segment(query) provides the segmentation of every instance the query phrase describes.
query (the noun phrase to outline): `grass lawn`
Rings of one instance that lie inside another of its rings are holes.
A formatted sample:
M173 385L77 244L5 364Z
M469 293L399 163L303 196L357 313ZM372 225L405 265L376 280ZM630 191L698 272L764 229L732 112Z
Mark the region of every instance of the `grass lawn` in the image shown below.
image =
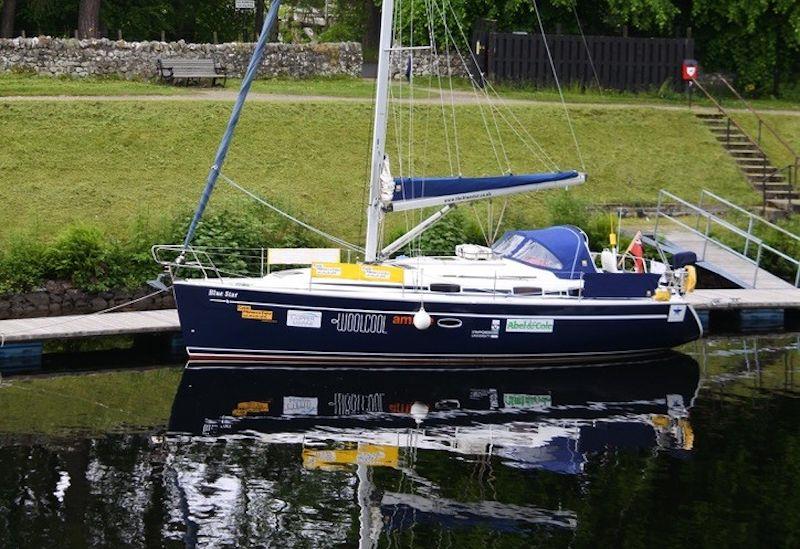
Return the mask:
M136 371L113 371L87 374L24 378L5 380L0 384L0 433L13 433L59 435L78 431L93 434L105 433L120 428L163 426L167 423L175 393L182 373L182 367L171 367Z
M184 88L139 81L132 81L115 78L79 78L38 76L26 74L10 73L0 73L0 97L17 96L73 96L136 95L171 95L187 93Z
M795 153L800 154L800 117L780 116L768 113L764 113L760 116L769 124ZM794 156L766 127L762 127L760 144L774 166L783 167L794 161ZM758 121L755 116L749 113L737 113L733 116L741 126L756 140L758 135Z
M349 97L370 99L374 96L375 88L375 81L366 79L349 77L334 77L330 78L300 79L282 78L259 79L253 82L251 91L258 93L294 95L313 95L337 97ZM226 89L239 90L241 79L229 79Z
M683 107L688 106L687 96L683 93L679 93L669 90L661 92L657 90L642 91L637 93L612 90L582 89L578 86L567 86L562 89L565 100L569 103L652 105ZM506 98L552 102L561 102L560 97L556 88L538 88L530 84L523 83L501 82L493 84L493 88L497 93ZM754 109L792 110L800 111L800 103L795 99L764 98L749 100ZM746 109L744 105L734 97L715 97L726 109ZM715 106L697 89L692 100L693 105L708 107ZM468 90L472 88L467 79L453 79L453 89ZM715 96L719 92L711 91Z
M209 85L184 87L156 82L132 81L115 78L78 78L39 76L27 74L6 73L0 75L0 97L19 96L109 96L132 95L182 95L212 91ZM349 77L332 77L309 79L275 78L256 80L251 87L251 92L256 93L294 95L311 95L370 99L374 96L375 84L373 80ZM237 92L241 84L241 79L231 77L224 88L214 87L214 91L225 90L231 92ZM394 87L397 95L404 96L408 93L408 87L398 82ZM422 97L426 97L429 91L425 90Z
M11 102L0 103L0 134L8 137L0 152L0 219L3 223L0 242L21 231L33 237L50 238L67 225L82 221L95 224L111 235L127 235L133 222L156 221L186 212L195 205L231 108L227 103L195 101L101 102ZM372 108L368 103L278 103L256 102L246 105L224 172L240 183L324 229L354 241L360 241ZM756 204L758 198L713 136L688 112L574 106L571 110L590 180L575 192L598 207L604 204L654 204L660 187L692 199L704 187L743 204ZM581 168L560 106L515 106L514 113L562 168ZM415 107L414 174L450 174L439 107ZM499 170L477 106L459 106L457 119L462 174L467 175L494 174ZM552 191L517 197L506 219L509 224L535 226L548 223L543 202ZM512 169L515 173L548 169L506 129L501 132ZM408 139L401 138L403 154L396 154L395 123L408 120L408 107L400 106L389 129L389 151L395 175L399 175L398 158L403 160L403 174L409 174ZM222 182L209 207L250 202ZM404 214L393 214L394 224L407 223Z
M0 74L0 96L55 96L64 95L87 96L114 95L168 95L202 93L210 89L207 85L186 87L163 84L156 82L132 81L115 78L84 78L54 77L15 73ZM369 99L374 96L375 81L356 77L338 76L304 79L280 77L257 80L253 83L251 90L256 93L292 95L311 95ZM581 89L577 86L568 86L563 89L565 99L570 103L653 105L682 107L688 104L684 94L667 91L662 93L656 90L635 93L610 90ZM554 88L537 88L531 85L500 82L493 85L495 90L504 98L548 102L560 102L559 94ZM789 99L764 98L749 101L755 109L800 110L800 102ZM417 97L439 97L439 86L434 78L419 75L415 80ZM452 81L453 90L468 91L472 89L468 79L455 77ZM408 97L410 87L402 80L393 84L396 97ZM745 109L741 102L732 98L718 98L727 109ZM224 89L231 92L238 91L242 79L230 78ZM697 105L712 107L712 103L696 92L693 103ZM442 88L449 90L449 81L442 79Z

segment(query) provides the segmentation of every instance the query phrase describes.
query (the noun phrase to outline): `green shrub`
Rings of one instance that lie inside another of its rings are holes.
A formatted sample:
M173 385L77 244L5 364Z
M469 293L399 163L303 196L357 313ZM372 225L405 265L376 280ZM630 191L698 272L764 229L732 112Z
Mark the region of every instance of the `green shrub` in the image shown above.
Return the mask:
M110 240L96 227L78 225L69 228L58 237L47 253L49 264L45 272L46 276L58 279L70 280L75 286L92 292L105 291L121 284L124 279L127 259L122 251L119 241Z
M586 203L577 197L575 193L565 188L565 190L555 192L546 202L547 209L550 215L550 223L553 225L573 225L585 229L589 222L590 217Z
M0 253L0 295L21 291L28 291L43 283L47 266L47 247L42 243L27 235L17 234L11 236L4 252Z
M137 221L132 224L127 239L110 239L98 228L82 224L68 227L50 243L44 243L30 235L17 235L10 238L4 250L0 251L0 294L28 291L44 284L45 280L67 280L80 289L92 292L100 292L115 288L138 288L161 272L161 268L152 258L150 249L153 244L181 244L192 215L185 214L176 219L153 222ZM200 247L246 248L291 247L311 247L323 245L318 238L309 232L283 219L275 220L273 216L265 217L263 209L244 208L235 210L222 210L205 215L199 226L192 245ZM258 273L261 252L233 252L226 250L212 258L217 267L228 272L243 273Z
M758 232L758 236L762 238L764 243L795 259L800 259L800 244L794 239L776 230L768 228ZM761 267L794 284L797 274L797 266L783 258L768 251L762 251ZM796 235L800 234L800 218L796 216L778 221L778 225ZM751 256L755 257L757 246L751 244L749 251Z
M610 248L609 236L612 231L612 222L608 215L594 215L587 225L583 227L588 237L590 250L595 251L600 251L604 248Z

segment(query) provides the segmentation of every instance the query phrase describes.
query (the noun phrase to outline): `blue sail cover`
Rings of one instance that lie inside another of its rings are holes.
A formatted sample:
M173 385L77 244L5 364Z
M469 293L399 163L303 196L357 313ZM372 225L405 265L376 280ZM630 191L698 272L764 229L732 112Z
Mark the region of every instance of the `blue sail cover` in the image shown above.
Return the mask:
M583 183L584 175L576 171L557 172L483 177L424 177L394 178L395 186L390 208L395 211L488 198L503 195L556 187L563 187Z
M531 266L552 271L560 278L575 279L580 278L583 273L594 273L598 272L592 260L585 234L575 226L555 226L543 229L520 231L509 231L492 247L495 253Z

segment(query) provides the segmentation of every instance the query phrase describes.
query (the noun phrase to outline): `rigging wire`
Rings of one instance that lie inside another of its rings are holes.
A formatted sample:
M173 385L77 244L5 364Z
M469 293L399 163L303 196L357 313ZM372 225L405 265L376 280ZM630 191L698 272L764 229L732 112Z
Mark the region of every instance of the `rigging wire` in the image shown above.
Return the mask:
M335 236L325 232L295 217L271 204L264 199L252 192L246 189L228 177L223 173L220 172L219 176L230 185L273 211L295 223L322 237L351 250L359 253L363 253L364 249Z
M503 220L509 201L506 197L503 203L499 217L493 234L491 240L490 247L493 245L497 238L500 228L502 224Z
M581 24L578 14L575 0L570 0L571 5L577 24L587 55L596 83L598 91L602 91L602 89L596 68Z
M578 141L566 103L549 46L536 0L532 0L538 23L549 62L564 110L569 128L572 135L582 170L585 170L585 165Z
M506 102L502 100L496 90L481 72L481 80L486 84L482 88L475 80L471 71L467 71L467 75L480 108L481 104L477 97L477 92L479 88L490 108L495 109L500 116L521 142L545 167L558 170L558 166L549 156L541 145L530 133ZM455 39L446 22L446 14L442 7L440 13L447 35L453 44L455 50L461 60L462 66L467 67L467 63ZM464 42L468 44L466 34L451 5L448 4L457 26L460 35ZM510 118L519 126L519 131L506 117L498 107L497 102L507 111ZM472 49L468 46L469 55L475 67L479 68L479 64ZM451 102L455 101L451 85ZM493 101L490 91L497 101ZM535 149L531 144L535 145Z
M489 141L499 169L503 171L503 166L500 160L494 140L487 121L483 106L478 97L477 88L478 87L471 73L467 70L472 87L472 91L475 98ZM439 11L441 20L447 36L449 37L454 46L454 48L464 67L468 66L451 32L446 20L446 13L443 6ZM447 0L443 0L442 5L446 4L452 11L452 7L447 2ZM434 1L434 5L439 6Z
M432 0L425 0L426 12L428 22L431 47L431 58L432 68L435 60L435 63L438 91L441 109L444 134L449 167L451 176L455 175L447 120L442 83L440 62L440 56L434 34L433 13L431 5Z
M474 52L469 45L464 29L454 10L451 5L449 7L457 26L462 39L467 46L473 64L480 72L481 80L486 85L482 88L482 92L487 102L491 107L498 108L489 93L490 91L500 105L504 107L510 116L519 126L522 131L533 144L535 145L539 152L538 153L501 113L501 116L507 124L521 141L545 166L549 166L558 171L558 166L550 157L539 143L530 133L527 128L519 119L507 103L501 97L490 81L487 80L481 70L477 59ZM466 67L466 62L461 55L460 50L454 39L450 36L456 50L461 58L462 64ZM470 81L474 88L479 88L471 72L467 71Z

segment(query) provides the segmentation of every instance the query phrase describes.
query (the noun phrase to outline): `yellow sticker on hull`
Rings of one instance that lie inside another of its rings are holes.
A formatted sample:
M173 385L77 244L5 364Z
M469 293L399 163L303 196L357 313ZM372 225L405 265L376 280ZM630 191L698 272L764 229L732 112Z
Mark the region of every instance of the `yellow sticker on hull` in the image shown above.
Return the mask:
M308 469L335 469L335 465L344 465L361 464L371 466L397 467L399 460L399 450L397 446L377 445L362 443L355 449L336 449L328 450L306 449L302 450L303 466Z
M241 313L241 318L248 320L255 320L263 322L275 322L273 316L273 310L253 309L248 305L237 305L237 311Z
M376 265L343 263L320 263L312 263L311 272L312 278L339 279L400 284L404 283L404 270L400 267Z

